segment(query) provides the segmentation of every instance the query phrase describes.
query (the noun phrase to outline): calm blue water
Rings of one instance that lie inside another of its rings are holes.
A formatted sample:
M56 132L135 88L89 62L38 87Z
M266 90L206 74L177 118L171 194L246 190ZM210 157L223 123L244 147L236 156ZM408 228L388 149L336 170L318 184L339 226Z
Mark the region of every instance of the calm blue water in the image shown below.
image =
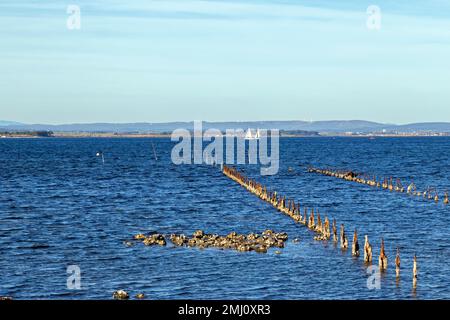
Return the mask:
M281 139L281 169L277 176L260 178L259 167L246 165L245 172L305 205L318 208L339 223L344 223L349 234L357 226L362 247L364 234L368 234L374 248L374 258L378 258L380 238L384 237L391 268L382 278L380 290L367 290L367 276L361 257L357 260L330 245L314 241L311 233L223 176L217 168L206 166L176 166L171 163L170 154L173 143L166 139L5 139L0 141L0 295L12 296L17 299L110 299L113 291L123 288L133 294L143 292L151 299L450 299L450 293L450 227L450 207L323 176L306 173L306 165L342 167L382 175L411 179L423 190L429 185L437 187L443 193L449 186L450 138L381 138L374 140L354 138ZM122 242L139 232L191 233L197 229L223 234L233 231L245 233L272 229L289 234L290 239L300 238L300 244L289 242L280 256L271 251L267 255L229 251L136 246L127 248ZM74 264L81 267L82 291L68 291L66 267ZM397 246L402 250L402 279L396 283L393 263ZM415 251L418 255L420 275L416 293L412 287L412 257ZM100 150L105 152L105 165L94 154ZM156 148L159 160L153 158L152 141Z

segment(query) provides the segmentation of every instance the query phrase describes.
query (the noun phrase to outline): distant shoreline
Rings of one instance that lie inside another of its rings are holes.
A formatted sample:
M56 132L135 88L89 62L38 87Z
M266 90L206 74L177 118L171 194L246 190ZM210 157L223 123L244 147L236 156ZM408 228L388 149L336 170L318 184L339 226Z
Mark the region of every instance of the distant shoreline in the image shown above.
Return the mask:
M167 133L136 134L116 133L66 133L56 132L49 136L40 136L29 134L18 134L10 133L6 135L0 135L0 139L39 139L72 138L137 138L135 139L144 138L171 138L171 134ZM352 134L338 134L340 133L332 134L311 135L291 134L285 134L281 133L280 138L338 138L342 137L353 138L363 138L367 139L386 138L409 138L420 137L424 138L437 137L450 137L450 134L446 133L426 134L364 134L358 135Z
M450 133L450 122L424 122L401 124L384 123L362 120L336 120L314 121L290 120L232 121L202 121L196 122L192 121L164 122L110 123L105 122L93 123L51 124L29 124L0 120L0 136L5 133L49 132L67 135L81 135L92 134L102 136L106 134L134 135L151 137L169 134L175 130L180 129L194 130L196 124L202 126L204 130L215 129L224 132L228 130L246 130L247 128L265 130L278 129L286 135L291 134L298 136L319 134L328 136L333 135L350 135L365 136L369 135L422 136L435 135L435 133Z

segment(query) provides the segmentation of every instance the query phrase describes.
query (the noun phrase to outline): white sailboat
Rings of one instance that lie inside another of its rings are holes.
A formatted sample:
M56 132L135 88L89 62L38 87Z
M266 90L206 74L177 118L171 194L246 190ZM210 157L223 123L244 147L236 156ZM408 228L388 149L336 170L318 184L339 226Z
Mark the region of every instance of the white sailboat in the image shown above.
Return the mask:
M245 140L259 140L260 138L260 131L259 129L257 130L255 135L253 135L251 130L250 127L247 131L246 135L245 136Z

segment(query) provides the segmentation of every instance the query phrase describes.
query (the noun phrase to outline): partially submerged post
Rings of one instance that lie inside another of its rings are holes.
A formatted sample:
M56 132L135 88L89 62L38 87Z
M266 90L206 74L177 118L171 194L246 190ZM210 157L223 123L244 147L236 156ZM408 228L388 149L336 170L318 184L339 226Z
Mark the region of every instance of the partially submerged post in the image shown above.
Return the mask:
M360 255L358 239L357 234L357 230L355 229L353 238L352 247L352 255L356 257L359 257Z
M322 230L322 223L319 211L318 214L317 219L317 223L315 227L315 231L317 232L321 232Z
M328 217L325 218L324 229L324 236L328 239L329 239L331 235L330 230L330 225Z
M345 234L345 231L343 223L342 225L341 223L340 236L341 249L347 249L348 247L348 240Z
M337 232L337 228L336 221L337 220L333 219L332 229L333 233L333 239L334 243L337 243L338 241Z
M417 189L414 183L412 183L408 186L407 191L407 193L410 194L414 193L416 190Z
M313 229L315 228L315 224L314 209L312 209L311 212L309 219L308 227L309 229Z
M399 278L400 276L400 264L401 266L400 253L399 248L397 248L397 253L395 261L396 269L396 277Z
M364 254L364 261L367 263L371 263L372 261L372 247L369 242L367 234L365 237Z
M385 253L384 240L382 237L381 246L379 260L379 266L382 271L386 270L388 266L388 259Z
M418 275L417 262L417 258L415 253L413 260L413 287L416 288L417 284Z

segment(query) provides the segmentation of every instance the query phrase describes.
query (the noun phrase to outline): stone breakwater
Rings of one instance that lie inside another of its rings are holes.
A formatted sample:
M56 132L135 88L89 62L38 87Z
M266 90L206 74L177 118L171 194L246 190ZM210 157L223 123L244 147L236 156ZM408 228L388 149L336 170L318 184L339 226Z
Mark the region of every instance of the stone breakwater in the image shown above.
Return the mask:
M134 236L134 240L140 241L147 246L166 246L167 242L166 238L168 238L174 246L181 247L196 247L202 249L208 248L229 249L244 252L254 251L260 253L267 253L268 249L273 248L284 248L288 237L287 233L278 233L268 229L260 234L253 233L247 234L240 234L233 232L225 236L214 234L208 234L201 230L197 230L191 237L181 234L171 234L169 237L162 234L149 234L151 235L138 234Z
M439 203L441 199L445 205L450 204L448 192L445 192L443 196L441 197L435 188L428 187L426 191L419 191L414 183L411 183L405 188L400 179L396 179L392 177L378 180L376 177L372 177L366 174L358 173L352 171L316 168L310 167L307 172L320 174L369 186L394 192L401 193Z
M346 234L344 225L340 224L340 231L338 236L338 227L335 218L331 223L327 216L323 221L318 210L303 208L303 215L300 203L288 199L275 191L271 191L265 186L247 177L234 168L223 166L223 174L227 177L236 182L250 192L271 205L279 211L293 219L296 223L300 223L315 233L314 240L321 241L327 241L332 240L337 247L338 243L343 251L349 249L349 242ZM364 263L371 266L373 258L373 249L366 234L363 250L364 256ZM386 271L388 268L388 258L385 251L384 240L382 239L378 262L380 271ZM360 255L360 248L358 240L357 230L355 229L353 235L353 239L351 247L353 257L358 258ZM398 248L395 263L397 278L400 274L400 254ZM416 286L417 280L417 258L414 256L413 286Z

